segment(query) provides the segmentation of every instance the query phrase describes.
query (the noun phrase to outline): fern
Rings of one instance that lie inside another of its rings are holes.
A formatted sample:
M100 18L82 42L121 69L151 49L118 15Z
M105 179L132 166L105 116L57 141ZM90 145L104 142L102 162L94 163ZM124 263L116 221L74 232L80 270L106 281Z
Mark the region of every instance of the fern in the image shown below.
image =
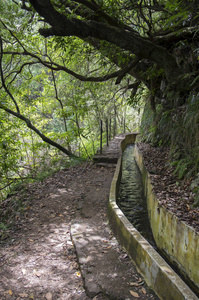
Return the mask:
M182 179L187 175L189 167L192 165L192 161L191 160L187 160L187 158L186 158L179 160L176 164L176 168L174 172L174 174L177 174L179 179Z

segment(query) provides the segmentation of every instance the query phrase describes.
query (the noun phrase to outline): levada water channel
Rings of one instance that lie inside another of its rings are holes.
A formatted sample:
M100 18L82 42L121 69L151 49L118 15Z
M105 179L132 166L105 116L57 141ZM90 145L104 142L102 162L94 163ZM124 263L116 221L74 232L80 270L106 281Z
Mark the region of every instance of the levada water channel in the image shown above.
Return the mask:
M117 204L127 218L130 222L141 234L159 253L182 279L183 279L192 290L196 292L193 284L179 272L175 265L172 264L163 253L158 250L152 234L150 223L148 216L147 207L147 203L146 199L144 195L144 190L141 173L134 158L134 145L132 144L127 146L123 153L122 162L122 173L117 200ZM199 297L198 292L197 295Z
M139 169L135 161L134 156L134 145L128 145L123 153L122 162L122 174L117 201L118 206L123 212L127 218L131 223L153 247L156 247L155 244L150 226L150 223L148 218L147 205L146 200L144 194L144 190L142 181L142 177Z

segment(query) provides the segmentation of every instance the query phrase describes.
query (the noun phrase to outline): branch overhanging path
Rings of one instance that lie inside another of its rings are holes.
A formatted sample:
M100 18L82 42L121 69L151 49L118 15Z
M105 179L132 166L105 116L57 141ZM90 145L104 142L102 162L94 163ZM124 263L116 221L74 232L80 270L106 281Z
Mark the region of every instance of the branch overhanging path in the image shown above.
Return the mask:
M68 17L67 15L62 14L55 10L53 6L49 0L40 1L38 0L30 0L30 2L38 13L52 27L48 28L40 28L39 33L45 37L56 35L57 36L75 36L84 39L88 37L92 37L97 39L106 41L117 46L123 50L127 50L139 57L150 60L158 65L159 67L164 69L168 81L171 81L175 77L177 77L182 73L175 59L165 48L155 44L135 33L124 29L109 25L105 23L93 21L81 20L77 18Z

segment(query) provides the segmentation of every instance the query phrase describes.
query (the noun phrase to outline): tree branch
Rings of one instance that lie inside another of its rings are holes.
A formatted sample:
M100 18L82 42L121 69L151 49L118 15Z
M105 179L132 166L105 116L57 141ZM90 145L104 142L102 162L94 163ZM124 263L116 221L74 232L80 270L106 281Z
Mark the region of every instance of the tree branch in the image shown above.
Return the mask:
M131 71L129 70L131 70L139 63L140 59L141 58L136 58L136 59L129 63L126 67L122 69L117 79L115 84L119 84L125 75Z
M109 15L104 11L102 9L95 1L90 2L86 0L73 0L73 1L81 4L85 6L97 14L97 16L102 18L107 21L110 25L114 26L128 30L132 32L137 32L134 30L129 26L116 19L115 19ZM61 1L64 2L66 1Z
M64 113L64 107L62 102L60 98L59 99L58 91L55 78L54 72L52 69L52 74L53 82L55 93L55 97L58 101L61 107L64 124L65 130L65 132L69 131L67 129L67 124L66 119Z
M3 52L3 44L1 36L0 37L0 75L2 83L2 85L7 94L8 94L15 105L17 112L20 113L19 107L16 101L13 96L10 92L6 85L4 78L3 70L2 66Z
M1 109L14 116L20 119L26 123L27 127L34 131L36 134L40 136L43 141L55 147L61 151L66 154L70 157L79 158L73 154L61 145L52 140L43 134L32 124L30 120L18 112L16 112L6 107L0 103L0 109Z
M63 71L71 75L77 79L84 82L103 82L113 78L118 77L120 78L123 73L124 75L121 79L125 76L127 72L126 69L129 66L125 66L123 70L123 68L119 70L106 75L97 77L93 76L85 76L77 73L66 67L62 65L60 65L52 61L46 61L42 60L39 56L26 50L23 52L5 52L5 54L19 55L26 56L30 56L38 60L38 62L28 62L23 64L23 67L27 65L31 65L33 64L40 63L46 67L54 71ZM17 73L21 72L22 68L22 66L19 71ZM133 68L132 66L131 69Z
M159 67L164 69L168 82L172 81L182 73L182 71L179 67L174 57L164 48L160 46L156 45L147 39L143 38L139 35L121 28L114 27L102 22L89 21L77 19L71 17L71 15L69 19L66 15L61 14L55 10L49 0L30 0L30 2L41 16L43 16L47 22L51 25L51 29L43 29L39 32L46 37L51 35L64 36L76 36L82 39L89 37L97 38L98 39L107 41L112 44L116 45L120 48L129 51L139 57L155 62Z
M192 41L195 40L199 41L199 26L195 26L193 27L189 27L183 28L173 32L166 34L162 33L161 35L158 35L153 38L154 42L158 44L163 46L170 47L170 48L175 44L182 40Z
M35 132L35 133L41 137L43 141L55 147L60 150L64 153L71 157L77 157L65 148L59 144L47 137L43 134L32 124L30 120L21 114L17 103L14 97L7 87L4 80L3 72L2 67L3 50L2 39L0 35L0 72L2 83L3 86L6 92L12 100L14 102L17 112L14 111L8 108L4 105L0 103L0 109L2 109L12 115L20 119L25 122L28 127L29 128Z

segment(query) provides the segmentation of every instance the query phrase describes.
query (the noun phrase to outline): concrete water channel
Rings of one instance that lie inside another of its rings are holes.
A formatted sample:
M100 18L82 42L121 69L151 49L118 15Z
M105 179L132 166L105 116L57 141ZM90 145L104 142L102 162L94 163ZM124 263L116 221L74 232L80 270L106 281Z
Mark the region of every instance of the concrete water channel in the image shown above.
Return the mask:
M119 207L127 218L136 229L141 233L144 238L146 238L153 247L156 247L155 243L151 229L150 224L148 217L147 205L146 200L144 193L144 189L142 180L142 176L135 160L134 155L134 150L135 144L131 144L126 147L123 153L122 160L122 175L119 187L118 195L117 199L117 203Z
M195 258L195 265L197 265L198 246L198 238L195 233L186 233L186 230L191 230L190 228L181 230L181 224L179 220L176 221L177 226L175 226L175 216L172 215L170 220L169 212L161 211L158 206L158 201L153 195L152 189L146 170L144 170L142 159L138 152L138 150L135 145L135 153L136 163L134 159L134 146L128 144L133 144L137 135L128 134L121 143L121 151L123 154L118 160L115 173L112 181L109 199L108 215L110 225L117 238L127 251L129 255L135 263L139 271L141 272L149 286L152 287L157 294L161 299L176 300L194 300L199 299L195 293L191 289L171 267L159 253L161 249L161 243L163 240L165 252L169 248L169 244L173 238L176 240L176 246L179 250L179 244L187 256L190 247L190 252ZM184 257L180 252L176 253L173 246L173 261L175 262ZM193 266L190 270L190 275L195 276L197 285L198 267L195 271ZM187 245L187 238L189 238L190 246L185 249L184 244ZM181 262L182 268L186 267L187 260ZM191 236L194 236L195 250L192 246L192 241ZM154 246L153 235L157 244L158 252ZM189 265L192 266L193 258L189 257ZM186 243L182 239L185 235ZM172 227L177 230L175 234ZM142 184L142 178L144 185L144 190ZM150 226L152 229L153 234L151 233ZM139 169L138 168L136 162L138 163Z
M148 217L147 201L145 196L142 175L138 166L135 160L134 150L135 148L135 144L129 144L124 151L122 157L122 172L117 199L117 203L119 207L130 222L141 234L158 252L178 274L181 276L180 272L172 262L160 251L158 251L153 235L151 228L150 221ZM189 285L189 282L186 283Z

